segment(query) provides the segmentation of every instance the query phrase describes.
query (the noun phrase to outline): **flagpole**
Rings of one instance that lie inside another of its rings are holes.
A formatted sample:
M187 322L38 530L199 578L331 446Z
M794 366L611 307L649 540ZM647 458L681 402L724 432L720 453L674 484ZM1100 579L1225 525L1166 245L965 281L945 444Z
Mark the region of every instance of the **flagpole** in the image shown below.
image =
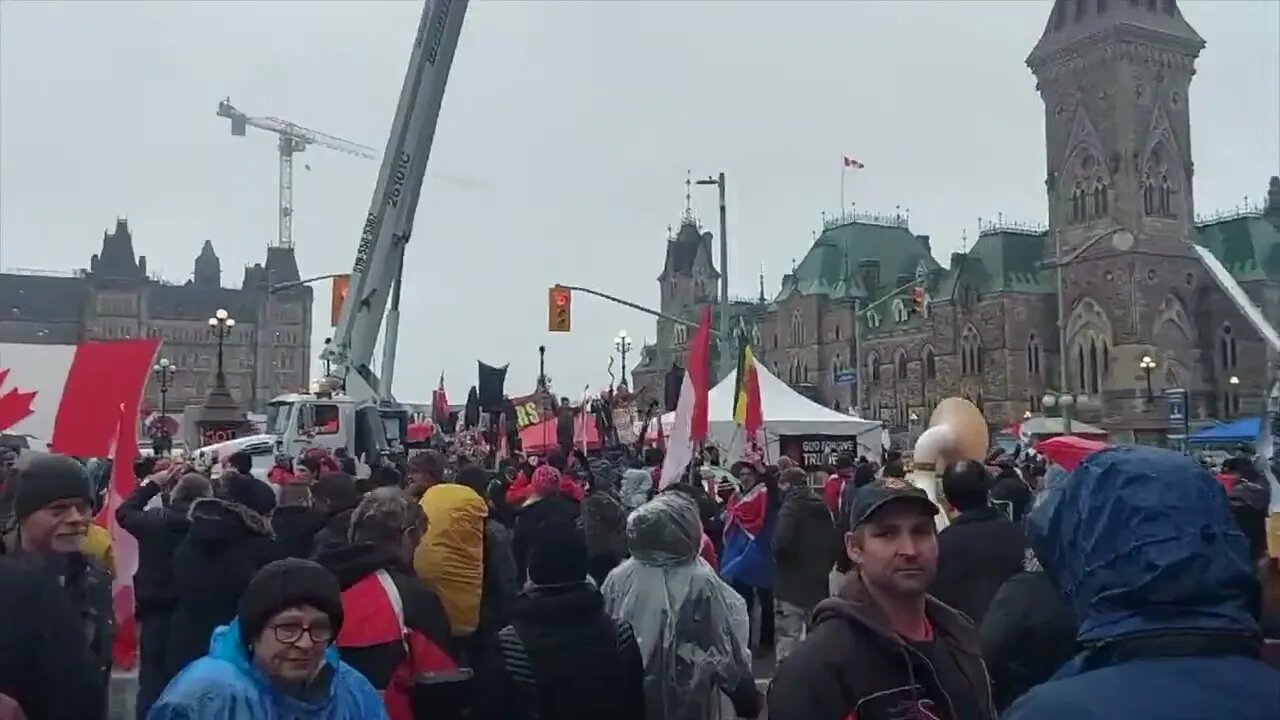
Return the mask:
M847 167L844 162L843 157L841 160L840 187L840 205L841 217L843 215L845 204L845 184L847 172Z

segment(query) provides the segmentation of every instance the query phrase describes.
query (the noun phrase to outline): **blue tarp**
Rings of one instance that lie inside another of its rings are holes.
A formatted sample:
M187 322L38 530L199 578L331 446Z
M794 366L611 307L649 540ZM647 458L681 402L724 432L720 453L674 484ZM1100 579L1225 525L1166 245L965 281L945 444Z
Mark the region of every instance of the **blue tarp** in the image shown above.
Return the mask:
M1257 440L1261 424L1261 418L1242 418L1234 421L1227 422L1193 433L1190 438L1190 442L1197 443L1248 442L1253 442Z

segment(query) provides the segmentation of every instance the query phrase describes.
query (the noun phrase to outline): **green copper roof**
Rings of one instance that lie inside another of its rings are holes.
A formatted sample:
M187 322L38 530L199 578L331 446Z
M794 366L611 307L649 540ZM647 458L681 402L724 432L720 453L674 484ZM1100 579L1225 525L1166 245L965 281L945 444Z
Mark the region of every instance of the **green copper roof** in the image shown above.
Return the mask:
M832 299L851 298L874 299L882 297L898 287L898 275L913 275L922 260L929 271L940 267L929 253L926 241L912 234L904 222L894 218L892 222L869 222L855 219L843 224L830 224L817 239L793 272L784 278L777 300L782 300L795 293L803 295L824 295ZM863 260L876 260L879 264L877 287L864 287L860 267Z
M1238 281L1280 279L1280 230L1258 214L1241 214L1198 226L1198 243L1210 250Z

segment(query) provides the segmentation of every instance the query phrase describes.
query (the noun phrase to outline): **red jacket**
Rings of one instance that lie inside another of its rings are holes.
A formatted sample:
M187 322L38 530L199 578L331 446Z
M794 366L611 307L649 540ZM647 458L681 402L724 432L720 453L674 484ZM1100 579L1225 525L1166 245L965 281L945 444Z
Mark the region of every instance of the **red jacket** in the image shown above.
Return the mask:
M521 471L506 492L505 499L509 507L517 508L523 505L532 495L531 479ZM581 503L584 497L584 493L582 487L572 479L562 474L559 488L561 493Z
M709 536L703 531L699 554L717 573L719 572L718 559L714 545Z
M844 485L845 479L838 474L831 474L825 482L823 488L823 501L829 510L834 515L838 515L840 500Z

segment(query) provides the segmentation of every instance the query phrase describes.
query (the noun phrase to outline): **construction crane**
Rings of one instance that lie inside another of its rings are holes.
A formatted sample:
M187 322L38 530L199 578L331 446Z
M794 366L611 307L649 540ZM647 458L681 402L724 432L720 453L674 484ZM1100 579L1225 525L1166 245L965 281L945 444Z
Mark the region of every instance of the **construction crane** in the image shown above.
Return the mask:
M279 212L277 245L281 247L293 247L292 232L293 204L293 157L295 153L304 152L309 145L316 145L370 160L377 160L381 155L372 148L317 131L274 117L256 117L247 115L232 105L229 97L218 103L217 115L231 120L231 131L233 136L245 136L248 126L277 134L278 138L279 166Z

